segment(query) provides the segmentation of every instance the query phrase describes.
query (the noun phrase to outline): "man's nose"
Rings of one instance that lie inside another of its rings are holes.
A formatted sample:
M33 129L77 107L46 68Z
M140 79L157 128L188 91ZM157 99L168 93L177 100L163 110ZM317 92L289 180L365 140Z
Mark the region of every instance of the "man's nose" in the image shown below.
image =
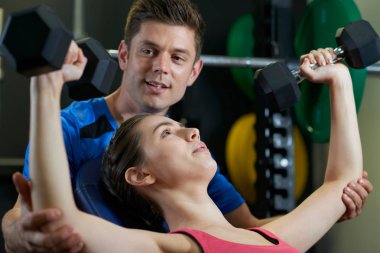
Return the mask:
M166 55L167 54L163 54L165 53L157 55L157 56L154 61L153 67L153 71L156 73L163 74L168 74L169 67L170 63L170 56Z

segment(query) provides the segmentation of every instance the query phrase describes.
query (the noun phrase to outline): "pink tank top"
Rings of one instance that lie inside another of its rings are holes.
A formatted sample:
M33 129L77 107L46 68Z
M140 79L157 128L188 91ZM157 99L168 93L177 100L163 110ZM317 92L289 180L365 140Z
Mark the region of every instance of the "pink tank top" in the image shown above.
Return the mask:
M250 245L231 242L220 239L202 231L186 228L182 229L170 232L171 233L181 233L189 236L199 244L202 253L267 253L301 253L298 250L281 240L276 236L272 233L268 231L261 228L251 228L247 230L255 231L260 234L269 241L276 245Z

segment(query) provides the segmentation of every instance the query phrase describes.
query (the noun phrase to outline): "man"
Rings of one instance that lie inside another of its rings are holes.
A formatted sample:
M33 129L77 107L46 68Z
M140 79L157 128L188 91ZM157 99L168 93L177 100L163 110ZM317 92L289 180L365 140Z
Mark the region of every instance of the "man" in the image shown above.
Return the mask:
M139 0L133 4L128 15L124 39L119 46L119 65L123 73L120 87L113 93L105 98L100 98L82 102L75 102L67 108L62 111L62 124L66 148L71 170L71 176L75 177L76 172L86 160L101 157L111 137L119 125L127 119L134 115L145 112L161 115L166 115L170 106L179 101L183 96L187 88L191 86L197 78L203 65L200 55L203 42L204 24L197 8L188 0ZM28 186L26 181L19 179L15 182L20 194L15 206L3 217L2 226L7 252L78 252L83 246L79 235L75 234L69 225L57 227L54 222L61 216L59 210L51 209L38 212L32 212ZM252 215L242 197L219 172L210 185L210 195L229 221L234 225L240 227L253 227L268 221L259 220ZM364 175L360 182L346 192L343 198L349 212L342 219L357 215L372 188L371 184ZM24 172L25 177L29 180L28 159L27 154Z

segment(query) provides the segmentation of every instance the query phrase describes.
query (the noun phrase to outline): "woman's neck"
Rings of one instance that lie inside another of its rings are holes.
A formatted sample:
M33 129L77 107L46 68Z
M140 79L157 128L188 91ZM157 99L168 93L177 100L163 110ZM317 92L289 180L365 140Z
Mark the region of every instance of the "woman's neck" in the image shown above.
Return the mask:
M225 227L229 228L233 227L225 218L223 214L208 195L209 194L194 194L190 196L185 194L175 193L172 190L170 194L163 194L157 199L160 199L159 204L163 212L164 217L171 231L183 228L193 228L201 230L205 230L209 227Z

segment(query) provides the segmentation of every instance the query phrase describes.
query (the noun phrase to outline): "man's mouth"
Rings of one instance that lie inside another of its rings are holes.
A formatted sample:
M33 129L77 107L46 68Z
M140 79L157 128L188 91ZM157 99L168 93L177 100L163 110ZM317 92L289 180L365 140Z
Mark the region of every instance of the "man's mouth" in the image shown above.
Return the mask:
M153 87L157 89L162 89L169 88L169 86L163 83L154 81L145 81L146 84Z

